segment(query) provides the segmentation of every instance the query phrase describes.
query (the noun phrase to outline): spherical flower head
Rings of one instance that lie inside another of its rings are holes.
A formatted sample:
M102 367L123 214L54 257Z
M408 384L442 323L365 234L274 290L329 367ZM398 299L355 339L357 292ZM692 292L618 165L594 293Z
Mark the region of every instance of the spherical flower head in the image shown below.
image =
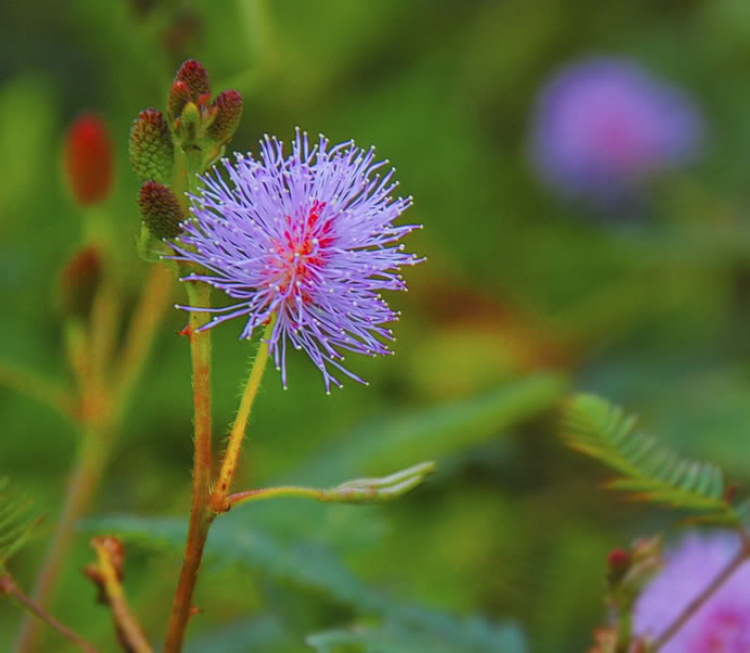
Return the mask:
M639 635L660 636L694 598L702 592L731 560L740 547L739 537L723 533L705 537L694 535L688 536L667 555L665 568L646 588L637 602L634 617L634 630ZM660 650L661 653L750 653L750 564L745 564L718 590Z
M636 64L628 60L615 58L598 58L567 65L541 89L537 99L532 128L532 159L541 179L554 190L566 196L579 196L609 202L629 193L642 181L658 171L685 165L696 157L703 132L703 121L692 101L684 92L659 82Z
M398 241L419 226L396 226L392 223L411 205L412 199L391 196L398 184L393 179L393 170L380 174L387 161L376 162L374 150L363 151L349 141L332 147L322 135L314 147L298 129L288 157L281 141L267 137L262 142L260 159L239 155L235 163L223 162L229 184L217 168L203 179L204 187L192 200L193 219L183 222L183 231L175 246L177 260L194 262L205 269L184 278L209 283L237 301L228 307L213 309L216 315L206 328L237 317L247 318L241 337L250 339L256 328L277 316L268 345L286 388L286 346L305 351L323 374L326 389L341 384L334 374L336 370L360 382L365 383L342 365L344 351L371 355L391 353L384 341L394 340L386 324L399 318L379 295L381 290L407 290L399 271L401 266L413 265L423 260L404 252Z

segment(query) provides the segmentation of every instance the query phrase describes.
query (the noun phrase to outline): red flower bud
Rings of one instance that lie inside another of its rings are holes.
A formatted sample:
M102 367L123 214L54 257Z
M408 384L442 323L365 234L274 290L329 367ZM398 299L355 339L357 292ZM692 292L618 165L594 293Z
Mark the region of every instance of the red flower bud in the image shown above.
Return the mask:
M185 83L190 91L192 100L197 102L202 95L210 95L210 84L207 72L203 66L197 61L193 60L189 60L184 62L178 71L175 77L175 83L180 82Z
M191 100L191 94L188 85L182 81L176 81L171 87L167 104L167 112L169 117L172 122L176 121L181 115L184 108Z
M225 143L231 138L239 125L241 119L243 107L243 102L240 93L234 90L226 90L219 94L212 105L212 109L216 109L215 117L208 130L208 135L214 140L220 143Z
M627 568L631 564L632 556L629 552L617 547L609 553L607 559L609 568L612 570L621 570Z
M111 191L113 176L113 147L109 132L103 121L95 114L84 114L71 125L65 137L64 152L64 163L67 179L72 192L79 204L86 205L97 203L106 199Z
M143 222L154 237L160 239L169 239L177 237L182 231L180 223L185 217L177 199L169 188L154 181L148 181L141 187L139 195L139 207Z
M607 557L607 563L608 567L607 580L610 587L615 588L623 581L630 569L634 558L630 552L619 548L616 548L609 553Z

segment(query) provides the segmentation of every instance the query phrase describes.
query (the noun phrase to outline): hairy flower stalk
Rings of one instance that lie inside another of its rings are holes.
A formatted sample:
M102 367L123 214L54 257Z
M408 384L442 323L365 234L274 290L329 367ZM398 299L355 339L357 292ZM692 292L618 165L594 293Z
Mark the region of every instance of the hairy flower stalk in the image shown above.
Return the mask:
M404 253L397 241L418 226L395 226L391 223L411 204L411 198L391 198L395 186L392 170L382 176L376 172L388 162L375 162L373 149L362 151L350 142L331 147L324 136L311 148L306 135L297 132L290 155L285 157L282 143L268 136L261 144L261 159L239 156L235 165L223 160L232 188L217 170L203 178L203 189L191 196L193 217L180 223L181 233L169 242L182 269L190 271L181 278L187 287L190 305L177 307L190 311L189 335L193 354L196 419L196 450L192 509L186 550L164 649L166 653L180 652L190 613L192 596L207 535L214 518L230 508L229 493L250 415L268 358L273 358L286 388L286 345L306 352L323 374L326 391L341 382L332 374L334 369L365 383L341 364L344 350L370 355L391 353L384 342L394 338L385 325L399 317L384 301L378 291L407 289L398 268L420 262L416 256ZM208 370L208 343L209 328L234 317L246 317L242 338L251 338L258 326L265 329L212 491L208 493L211 448ZM319 496L359 501L398 495L419 483L433 467L431 463L407 474L385 480L394 487L382 488L380 479L367 479L368 486L345 486ZM239 302L223 308L210 307L207 292L214 286ZM321 493L313 490L296 495L316 497ZM205 362L205 375L198 369Z
M202 281L222 290L236 301L228 306L210 309L214 317L205 329L239 316L247 320L240 337L249 338L274 315L278 316L268 341L270 355L281 372L282 384L287 386L286 359L288 345L306 352L323 374L326 391L342 382L333 374L336 370L364 384L363 380L342 365L345 351L373 355L391 353L384 341L393 340L393 332L384 325L399 318L381 297L380 290L407 290L398 268L424 260L404 252L398 241L419 226L395 226L392 222L411 205L411 198L391 197L397 186L391 169L382 176L377 172L389 162L375 160L374 150L363 151L349 142L330 147L323 135L312 148L306 136L297 131L290 155L285 156L282 142L268 136L261 143L261 159L239 155L235 164L223 161L231 187L218 169L203 179L204 189L192 199L193 220L186 221L176 245L177 260L195 263L203 269L184 277L182 281Z
M164 649L165 653L173 653L181 650L192 604L192 599L203 552L213 516L208 507L210 489L212 462L211 376L211 342L210 333L199 333L200 327L206 323L208 316L204 309L210 306L210 287L201 283L187 285L189 297L196 305L196 310L191 312L188 325L184 333L189 337L191 351L194 407L194 454L192 500L185 552L169 621Z

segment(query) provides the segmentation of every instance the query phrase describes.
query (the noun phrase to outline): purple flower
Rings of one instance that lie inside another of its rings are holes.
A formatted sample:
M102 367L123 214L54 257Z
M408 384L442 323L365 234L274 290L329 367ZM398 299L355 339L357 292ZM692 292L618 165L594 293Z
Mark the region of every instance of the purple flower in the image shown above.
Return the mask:
M703 130L702 119L689 97L681 91L659 82L633 62L615 58L598 58L567 65L543 87L537 99L532 136L532 159L542 180L553 189L567 196L587 196L607 203L629 193L640 180L660 170L683 165L695 157Z
M236 163L223 162L231 184L226 183L217 169L203 179L204 187L192 201L193 220L184 223L184 232L178 239L176 259L195 262L207 270L184 278L205 281L237 301L228 307L211 309L218 314L205 328L236 317L248 318L240 337L250 338L257 327L278 315L268 344L285 387L287 343L306 352L323 374L327 393L331 384L342 385L332 373L333 368L360 382L365 382L342 366L343 352L348 351L371 355L392 353L382 341L393 340L392 332L383 325L398 319L379 294L381 290L407 290L399 271L400 266L413 265L423 260L405 252L396 242L419 226L393 226L393 221L411 205L413 199L390 196L397 186L391 169L382 176L377 171L389 162L376 162L373 148L365 152L348 142L331 147L322 135L315 147L298 130L289 156L285 156L283 143L267 136L261 143L261 160L238 154Z
M634 629L637 634L658 637L686 607L691 600L701 593L730 561L740 546L739 537L723 533L708 537L690 536L668 554L665 568L646 588L637 603L634 618ZM750 564L746 563L708 600L660 651L665 653L750 653Z

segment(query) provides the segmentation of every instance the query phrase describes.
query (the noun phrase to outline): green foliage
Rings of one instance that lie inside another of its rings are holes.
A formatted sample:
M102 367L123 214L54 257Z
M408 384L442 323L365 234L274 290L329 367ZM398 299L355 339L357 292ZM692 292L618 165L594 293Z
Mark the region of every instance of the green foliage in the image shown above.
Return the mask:
M213 568L230 565L252 570L282 583L290 583L320 592L335 602L352 606L360 613L384 617L406 632L416 631L423 641L439 641L452 646L449 650L459 650L469 653L502 653L522 650L520 637L514 628L493 624L477 618L461 621L447 614L392 600L357 579L325 548L300 542L285 544L260 530L247 528L237 520L219 519L214 525L205 551L204 566ZM186 533L186 521L181 519L147 518L120 516L86 520L85 529L97 533L115 533L125 542L153 550L169 550L177 554L183 549Z
M278 651L288 652L296 650L291 637L285 630L283 624L275 617L268 615L252 618L252 621L234 624L213 630L205 635L196 637L185 644L185 653L204 653L208 651L214 651L222 653L246 653L250 650L254 653L270 653Z
M696 511L703 511L723 521L736 521L736 514L724 495L725 490L722 472L714 464L689 460L662 446L656 437L636 431L637 418L624 413L622 409L595 395L579 394L568 400L563 409L561 436L568 446L601 461L622 475L606 483L608 488L629 492L633 499Z
M526 649L524 639L516 629L507 627L490 630L482 621L477 621L467 627L467 632L471 635L455 640L441 630L422 630L406 628L396 623L388 622L381 626L373 627L354 627L347 629L337 629L310 635L306 642L320 653L452 653L458 651L465 653L523 653Z
M372 384L321 397L319 371L295 351L290 353L290 388L285 393L272 370L265 380L238 475L258 482L326 485L354 476L375 476L435 457L441 469L426 487L386 508L334 506L292 500L237 508L221 522L243 522L273 536L284 553L303 541L323 543L367 580L467 615L514 611L540 653L585 650L598 606L596 576L604 572L604 552L654 527L646 511L617 506L577 476L579 460L560 455L546 420L525 423L553 407L564 387L560 376L527 373L551 365L603 396L617 396L647 414L655 432L680 436L664 443L694 459L715 461L745 488L750 480L748 304L748 189L750 5L746 0L617 3L556 0L463 3L447 0L237 2L129 0L115 3L81 0L71 3L0 3L4 73L0 89L0 139L6 155L0 163L0 289L4 310L1 358L33 367L51 378L67 378L51 304L52 278L84 238L107 238L119 248L114 272L128 317L146 267L131 249L138 227L138 178L127 169L126 133L138 109L164 105L175 67L190 57L206 63L217 89L238 88L248 107L230 150L258 152L257 141L265 131L288 140L296 125L339 142L352 138L397 165L401 193L416 197L405 219L426 227L409 237L409 250L428 256L429 263L408 271L409 295L392 295L394 309L403 311L392 358L350 359L355 371ZM628 58L695 97L707 124L702 162L644 185L636 205L602 214L597 207L559 200L536 180L528 146L537 90L567 62L604 51ZM171 310L119 441L116 458L95 500L108 510L147 514L183 514L190 491L191 430L190 371L182 312ZM362 620L324 610L302 590L247 592L245 573L227 573L189 630L200 652L303 651L302 634ZM33 401L1 388L0 474L29 489L43 512L57 515L76 440L75 430ZM94 214L81 216L60 182L59 143L66 124L80 111L95 111L107 120L118 148L117 180L111 201ZM216 442L234 415L248 351L235 321L213 331ZM176 574L136 550L128 559L127 592L150 633L162 633ZM250 600L253 614L297 613L306 626L292 629L295 647L253 637L247 617ZM60 602L62 620L103 634L104 650L112 646L110 613L89 601ZM59 596L77 596L83 581L77 571L90 557L85 537L80 537ZM0 650L9 650L18 624L18 612L0 601ZM20 579L34 578L42 542L31 555L17 555L10 564ZM373 416L383 419L357 431L347 428Z
M33 513L31 500L9 489L8 478L0 478L0 574L5 573L5 566L8 560L22 548L28 541L39 522L40 518Z
M456 454L508 432L511 428L528 420L553 407L565 389L566 379L560 374L545 372L524 376L502 384L480 395L415 411L400 417L394 417L361 429L347 437L347 446L334 451L328 451L289 478L295 482L322 483L336 476L345 477L354 473L380 474L385 470L411 465L416 460L427 458L441 459Z

